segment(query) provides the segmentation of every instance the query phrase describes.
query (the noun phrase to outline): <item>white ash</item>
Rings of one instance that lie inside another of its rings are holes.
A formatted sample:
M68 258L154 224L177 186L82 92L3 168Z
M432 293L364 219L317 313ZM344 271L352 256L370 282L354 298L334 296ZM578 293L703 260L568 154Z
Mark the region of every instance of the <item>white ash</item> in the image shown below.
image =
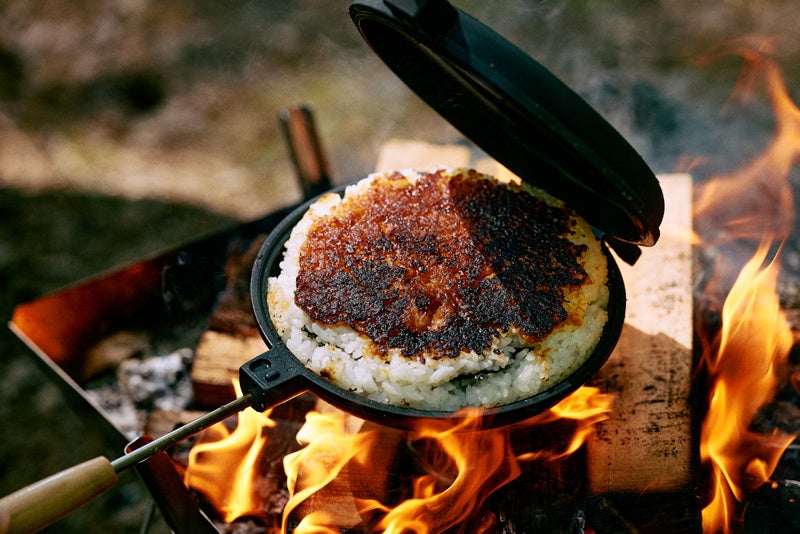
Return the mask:
M120 392L118 382L104 384L86 391L87 396L103 415L108 420L129 440L135 439L143 433L144 421L132 401Z
M122 361L118 366L116 380L88 390L87 395L104 413L107 418L130 440L143 434L148 414L156 409L179 411L187 408L192 399L192 387L189 373L193 354L191 348L182 348L169 354L151 356L141 359L133 358Z
M130 398L137 407L146 409L181 410L187 407L192 397L192 387L189 374L193 353L190 348L184 348L163 356L153 356L143 359L129 359L121 362L117 372L121 390Z

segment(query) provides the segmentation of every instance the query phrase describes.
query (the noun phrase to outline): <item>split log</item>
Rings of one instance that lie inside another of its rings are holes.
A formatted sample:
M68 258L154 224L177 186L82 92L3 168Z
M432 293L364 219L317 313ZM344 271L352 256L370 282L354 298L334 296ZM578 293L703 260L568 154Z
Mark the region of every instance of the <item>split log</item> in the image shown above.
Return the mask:
M617 395L610 420L600 423L594 436L587 444L589 484L592 492L600 493L680 491L690 489L693 447L690 396L692 375L692 303L691 202L691 178L686 175L668 175L659 177L665 197L666 208L661 237L656 246L646 249L633 267L620 263L628 299L625 325L617 348L592 382L605 392Z
M381 148L375 168L375 172L382 172L401 169L414 169L422 171L432 167L444 165L454 167L461 167L468 166L471 161L471 151L467 146L457 145L438 145L414 140L396 139L389 139Z

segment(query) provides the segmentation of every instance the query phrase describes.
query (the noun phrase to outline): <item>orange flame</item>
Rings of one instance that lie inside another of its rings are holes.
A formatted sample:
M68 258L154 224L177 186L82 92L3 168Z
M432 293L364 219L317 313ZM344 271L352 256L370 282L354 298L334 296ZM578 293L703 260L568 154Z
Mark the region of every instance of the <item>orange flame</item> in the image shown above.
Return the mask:
M408 438L412 441L430 440L432 444L428 460L428 471L414 480L412 496L393 508L381 506L376 502L361 503L369 508L378 507L387 513L377 525L377 530L389 533L414 532L418 533L441 532L453 526L461 524L475 512L489 495L518 476L520 472L519 465L515 461L507 431L480 431L480 412L474 409L463 422L456 426L449 427L431 422L424 423Z
M517 459L529 461L537 459L545 459L549 461L556 461L567 457L575 453L586 441L594 431L596 424L607 419L612 408L613 400L613 395L602 393L599 388L588 386L583 386L548 411L539 416L524 423L527 426L547 424L559 420L570 420L576 423L573 436L567 447L561 453L540 451L521 454Z
M269 418L270 411L262 413L247 408L237 415L238 422L234 430L229 430L224 421L207 429L202 433L199 441L191 449L188 466L184 475L184 485L201 493L212 502L224 521L229 523L238 518L250 515L255 516L263 516L266 496L257 494L255 489L259 486L253 483L262 475L258 469L260 453L268 439L262 435L264 429L274 427L275 423ZM242 395L238 381L233 381L237 396Z
M340 500L332 504L329 491L322 506L312 506L295 531L304 533L339 532L340 528L355 525L342 523L342 516L348 516L350 521L363 520L370 523L370 530L388 533L412 532L419 533L439 532L461 525L470 518L474 518L490 495L520 475L520 461L557 460L578 450L597 422L607 417L611 407L611 396L600 393L597 388L583 387L547 412L513 427L493 430L480 430L480 410L470 411L457 427L434 421L422 421L418 428L402 438L424 466L424 472L415 475L407 498L394 505L385 503L385 498L361 494L353 488L353 473L369 466L381 442L380 435L391 430L378 428L353 435L344 431L343 414L310 414L298 438L307 444L305 448L287 457L283 463L290 481L291 499L284 513L284 529L293 511L349 471L351 493L334 492ZM563 451L514 451L511 434L517 429L546 424L565 419L574 421L577 427L572 440ZM472 531L481 531L491 527L491 521L478 520Z
M785 449L796 437L777 432L765 436L749 429L758 410L772 398L793 341L791 331L781 310L776 287L779 271L778 253L765 265L774 243L784 241L794 226L794 202L788 178L792 166L800 154L800 112L788 96L781 72L772 57L772 43L764 40L743 39L733 43L718 55L735 53L745 59L745 67L734 94L749 98L757 82L764 79L776 118L776 135L764 153L738 172L713 178L700 189L696 201L695 222L707 246L746 248L757 240L756 252L744 265L727 293L722 310L722 329L715 341L704 341L703 363L708 372L710 382L708 411L701 432L700 454L703 462L711 468L711 500L702 512L703 532L731 532L747 493L768 481ZM727 284L718 260L718 269L708 287L722 294Z
M777 433L766 435L755 433L748 429L758 409L772 398L777 380L776 369L783 365L792 344L792 335L778 302L775 288L778 272L777 260L762 268L769 246L762 246L743 270L725 302L723 310L723 324L717 354L707 356L707 365L713 382L708 413L701 432L701 460L711 463L713 471L713 500L703 511L703 532L729 532L735 508L730 496L740 502L744 500L745 492L767 482L783 452L796 436Z

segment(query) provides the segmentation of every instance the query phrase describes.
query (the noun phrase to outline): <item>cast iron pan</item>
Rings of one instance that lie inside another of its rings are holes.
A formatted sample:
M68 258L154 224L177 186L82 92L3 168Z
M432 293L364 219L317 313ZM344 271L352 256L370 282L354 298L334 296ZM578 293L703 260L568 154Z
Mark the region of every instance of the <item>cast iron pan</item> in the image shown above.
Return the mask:
M265 240L253 265L250 290L254 313L262 335L270 350L244 364L240 369L240 382L243 392L252 396L252 406L260 412L307 391L348 413L388 426L412 430L420 419L437 419L455 423L468 416L468 411L461 410L456 412L413 409L382 403L361 397L335 385L306 368L282 342L271 320L266 298L268 277L277 276L285 245L293 228L314 201L313 199L297 208L280 223ZM617 264L604 245L603 249L608 260L610 298L608 308L609 317L597 346L587 360L567 378L545 391L523 400L482 410L481 428L494 428L518 422L543 412L588 381L600 368L610 355L620 335L625 313L625 290Z

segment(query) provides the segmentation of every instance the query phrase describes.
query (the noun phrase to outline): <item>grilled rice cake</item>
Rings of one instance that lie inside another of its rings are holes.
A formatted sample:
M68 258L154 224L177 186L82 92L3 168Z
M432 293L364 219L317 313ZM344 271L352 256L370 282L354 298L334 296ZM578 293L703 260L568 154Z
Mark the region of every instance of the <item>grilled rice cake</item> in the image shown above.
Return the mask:
M513 332L530 345L543 340L562 323L581 324L588 304L581 288L593 282L585 269L587 245L570 239L578 226L586 223L557 200L527 186L500 183L492 177L470 170L437 169L413 178L398 172L376 176L366 189L348 197L311 225L299 253L299 270L296 281L295 304L316 321L330 325L344 324L372 339L371 353L381 355L392 349L413 360L453 358L464 352L479 354L489 351L500 334Z

